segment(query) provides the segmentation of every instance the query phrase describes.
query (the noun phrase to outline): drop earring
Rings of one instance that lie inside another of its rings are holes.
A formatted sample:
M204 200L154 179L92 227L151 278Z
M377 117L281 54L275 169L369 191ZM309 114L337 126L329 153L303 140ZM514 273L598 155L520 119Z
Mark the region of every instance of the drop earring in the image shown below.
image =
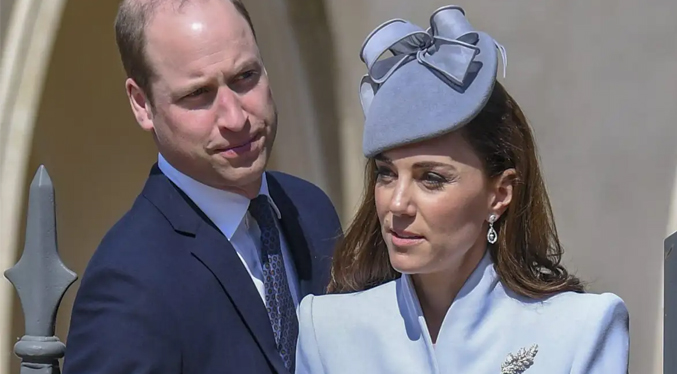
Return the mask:
M491 244L495 244L497 240L498 236L498 235L494 228L494 223L497 219L497 215L493 214L489 217L489 229L487 233L487 241Z

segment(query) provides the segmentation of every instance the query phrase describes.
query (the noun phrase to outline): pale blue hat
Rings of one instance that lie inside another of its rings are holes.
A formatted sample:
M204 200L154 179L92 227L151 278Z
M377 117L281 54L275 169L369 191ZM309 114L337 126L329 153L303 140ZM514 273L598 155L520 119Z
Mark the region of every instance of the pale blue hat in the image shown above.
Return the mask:
M363 152L366 157L372 157L386 150L435 137L460 128L472 120L485 106L492 92L496 79L499 50L502 56L504 72L506 67L506 50L486 33L474 30L466 18L462 8L455 6L446 6L435 11L430 17L430 28L425 30L403 19L394 19L384 23L371 32L364 42L359 56L369 69L360 84L360 98L365 117L363 140ZM388 51L393 55L388 57L382 56Z

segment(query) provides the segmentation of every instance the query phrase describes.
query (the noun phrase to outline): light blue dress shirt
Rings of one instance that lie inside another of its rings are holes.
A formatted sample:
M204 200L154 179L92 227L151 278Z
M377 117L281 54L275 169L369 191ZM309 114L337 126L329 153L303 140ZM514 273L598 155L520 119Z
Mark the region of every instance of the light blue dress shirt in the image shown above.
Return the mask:
M433 346L411 279L405 275L399 279L365 291L340 295L306 296L299 307L300 333L297 351L297 374L511 374L516 373L537 374L626 374L628 369L629 317L624 302L614 294L583 294L567 292L542 300L535 300L519 296L509 290L499 281L488 251L460 291L446 315L436 342ZM535 352L532 365L525 370L509 371L509 355L517 356L520 350Z

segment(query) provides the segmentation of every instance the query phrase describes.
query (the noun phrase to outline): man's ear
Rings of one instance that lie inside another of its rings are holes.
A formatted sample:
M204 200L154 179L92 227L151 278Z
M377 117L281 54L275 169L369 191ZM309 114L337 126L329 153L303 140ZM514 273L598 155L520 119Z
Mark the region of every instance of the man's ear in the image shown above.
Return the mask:
M143 130L148 131L152 131L154 128L151 104L146 95L133 79L129 78L125 82L125 87L132 111L138 123Z
M493 191L490 203L490 210L491 214L495 214L500 217L508 207L512 200L514 188L514 184L517 178L516 170L512 168L511 169L507 169L500 175L494 179L492 187Z

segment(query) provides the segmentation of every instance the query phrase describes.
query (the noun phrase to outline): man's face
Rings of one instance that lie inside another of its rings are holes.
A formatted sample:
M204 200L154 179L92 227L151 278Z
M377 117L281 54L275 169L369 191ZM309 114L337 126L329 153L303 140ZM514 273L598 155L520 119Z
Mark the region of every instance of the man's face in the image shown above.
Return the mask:
M153 132L160 152L176 168L194 179L213 187L232 191L252 198L258 193L261 177L272 149L277 127L277 115L268 79L255 39L248 23L237 11L230 1L211 0L188 3L178 11L166 6L152 17L146 29L146 55L155 75L152 82L153 102L149 103L133 81L128 79L127 89L137 120L144 129Z

